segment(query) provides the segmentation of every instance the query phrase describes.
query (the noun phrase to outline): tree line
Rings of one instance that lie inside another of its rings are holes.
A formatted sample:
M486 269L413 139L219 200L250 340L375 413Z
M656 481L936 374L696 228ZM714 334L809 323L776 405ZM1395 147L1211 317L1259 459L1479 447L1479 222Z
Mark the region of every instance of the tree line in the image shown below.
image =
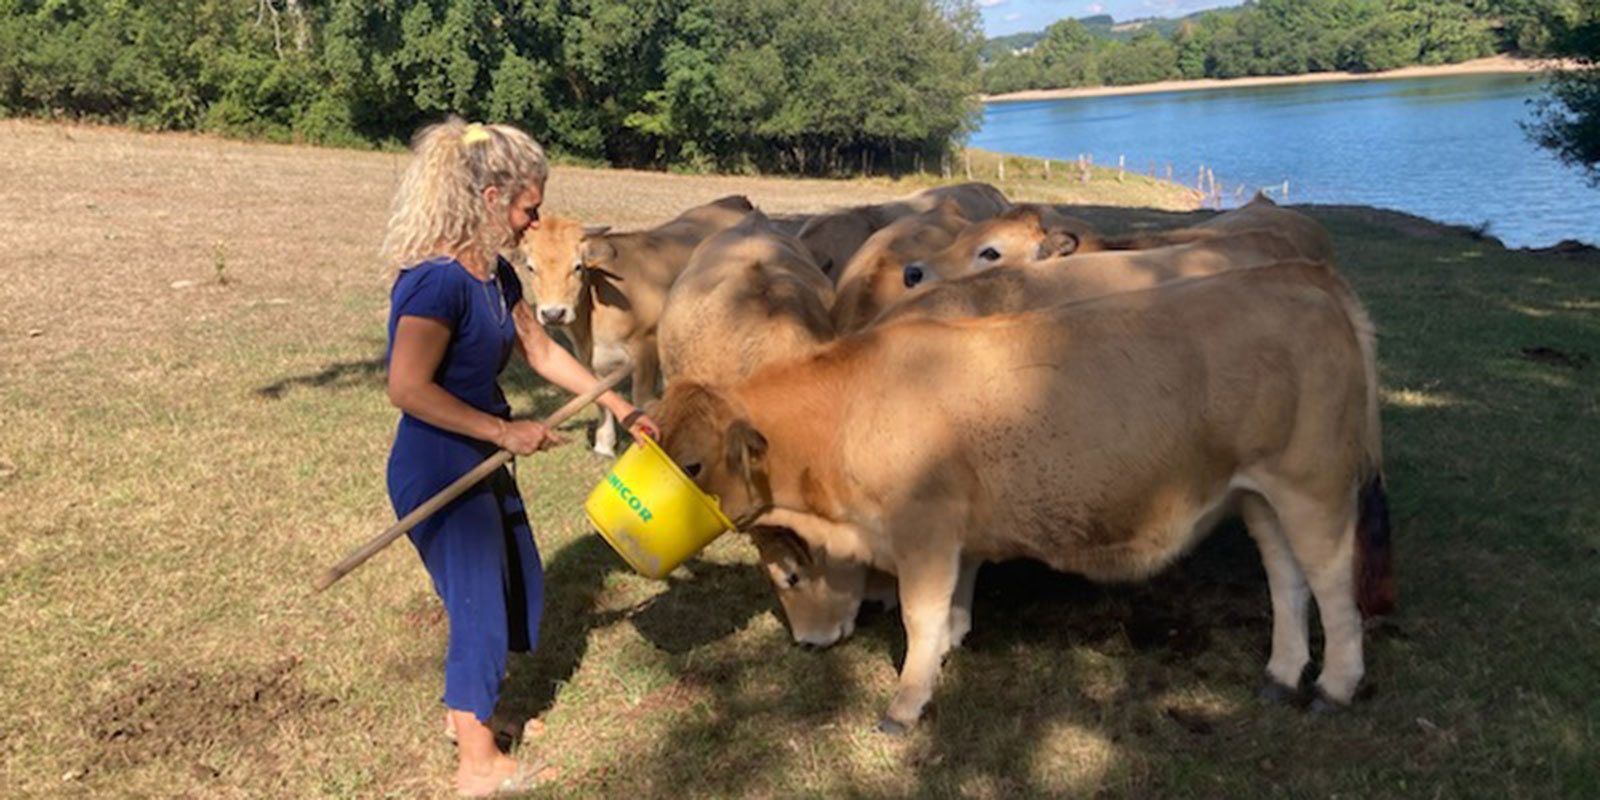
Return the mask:
M1586 0L1255 0L1238 7L1203 12L1183 19L1168 36L1151 27L1122 42L1079 20L1065 19L1052 24L1029 50L993 53L981 76L984 92L1001 93L1017 90L1139 84L1171 79L1228 78L1263 75L1290 75L1327 71L1373 72L1414 65L1450 64L1497 53L1537 55L1547 53L1561 33L1580 23L1586 13Z
M977 120L979 16L971 0L404 0L0 0L0 115L90 119L154 129L200 130L253 138L350 146L394 146L421 124L450 114L521 124L558 154L623 166L806 173L902 170L937 164Z

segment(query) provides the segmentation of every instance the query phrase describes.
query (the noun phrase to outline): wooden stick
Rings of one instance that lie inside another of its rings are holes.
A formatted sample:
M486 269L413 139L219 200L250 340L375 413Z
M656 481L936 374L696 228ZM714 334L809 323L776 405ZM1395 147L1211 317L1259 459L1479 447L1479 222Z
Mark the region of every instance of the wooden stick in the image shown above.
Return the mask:
M315 592L323 591L464 492L512 459L514 455L509 451L502 449L450 484L377 536L321 575L315 583ZM619 383L633 370L630 366L624 366L600 380L593 386L567 403L543 420L544 424L552 429Z

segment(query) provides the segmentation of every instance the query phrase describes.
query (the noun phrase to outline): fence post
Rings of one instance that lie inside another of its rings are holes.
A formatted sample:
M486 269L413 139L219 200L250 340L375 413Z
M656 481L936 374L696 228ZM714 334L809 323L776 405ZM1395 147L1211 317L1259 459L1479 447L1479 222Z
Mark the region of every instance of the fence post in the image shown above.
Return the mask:
M970 182L972 180L971 157L970 150L963 150L964 156L966 180Z
M999 155L997 174L998 172L998 182L1003 184L1005 179L1005 156L1003 153Z
M1119 155L1119 163L1118 182L1123 184L1125 173L1125 155Z
M1289 183L1287 179L1283 182L1282 191L1282 201L1285 205L1288 203L1289 193Z
M1050 159L1046 158L1044 161L1044 167L1045 181L1048 183L1050 179L1051 168L1050 165Z

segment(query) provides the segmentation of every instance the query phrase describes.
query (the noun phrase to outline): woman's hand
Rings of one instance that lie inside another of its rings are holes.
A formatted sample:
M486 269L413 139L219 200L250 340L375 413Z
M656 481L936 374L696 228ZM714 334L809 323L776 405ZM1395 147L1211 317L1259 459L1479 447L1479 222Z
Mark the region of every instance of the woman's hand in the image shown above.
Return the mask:
M501 428L494 441L496 445L517 455L528 455L564 443L565 439L541 422L526 420L502 421Z
M645 436L654 439L658 437L660 428L655 421L639 409L635 409L622 418L622 423L635 439Z

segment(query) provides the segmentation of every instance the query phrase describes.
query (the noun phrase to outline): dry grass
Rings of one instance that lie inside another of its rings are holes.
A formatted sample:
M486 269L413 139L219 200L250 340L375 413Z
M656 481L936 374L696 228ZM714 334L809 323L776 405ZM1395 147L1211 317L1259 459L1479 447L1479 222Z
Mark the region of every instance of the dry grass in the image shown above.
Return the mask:
M870 614L853 640L821 654L792 647L747 545L729 535L665 584L634 577L582 521L577 504L605 467L575 446L520 461L547 570L549 611L541 653L514 661L506 702L544 725L518 748L558 767L549 796L1004 797L1023 795L1595 795L1600 683L1599 486L1600 390L1590 358L1600 349L1600 271L1592 261L1540 259L1441 231L1418 239L1416 221L1359 209L1320 210L1385 333L1386 418L1406 611L1367 648L1376 695L1342 718L1318 719L1252 701L1268 637L1265 588L1247 538L1226 531L1169 574L1146 586L1102 588L1019 564L984 570L973 637L948 661L934 716L903 740L872 733L905 646L897 618ZM375 252L401 157L0 121L0 220L0 645L0 785L19 796L441 797L454 754L438 735L443 618L414 554L398 544L322 596L308 594L311 578L393 520L383 492L383 462L395 415L380 391L386 292ZM740 191L773 214L885 199L916 184L701 177L559 168L551 184L550 210L623 227L655 223L694 203ZM1114 229L1182 222L1179 213L1114 207L1115 190L1083 215ZM537 414L561 401L523 370L506 378L514 406ZM1140 205L1184 209L1186 193L1131 181L1120 190ZM1073 202L1070 186L1007 185L1016 198Z

